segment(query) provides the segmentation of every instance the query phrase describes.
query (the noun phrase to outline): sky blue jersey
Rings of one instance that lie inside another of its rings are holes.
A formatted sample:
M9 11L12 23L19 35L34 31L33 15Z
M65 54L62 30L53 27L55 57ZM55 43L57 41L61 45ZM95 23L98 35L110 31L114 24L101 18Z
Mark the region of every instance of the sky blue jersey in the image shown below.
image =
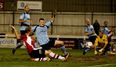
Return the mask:
M103 29L103 33L107 35L109 34L110 30L109 31L108 27L104 27Z
M51 21L47 21L49 22L46 22L45 26L39 26L38 24L37 28L36 26L32 27L32 31L34 31L35 30L35 34L37 38L37 42L41 45L47 44L49 41L48 32L47 34L48 30L48 29L51 25ZM36 28L36 30L35 29Z
M20 19L23 20L30 20L30 14L26 13L23 13L20 15ZM20 23L24 25L21 25L20 30L24 30L28 27L26 25L30 26L30 22L22 22Z
M88 25L85 29L85 32L91 33L94 32L94 27L92 25ZM96 34L92 34L88 35L89 37L92 36L96 36Z

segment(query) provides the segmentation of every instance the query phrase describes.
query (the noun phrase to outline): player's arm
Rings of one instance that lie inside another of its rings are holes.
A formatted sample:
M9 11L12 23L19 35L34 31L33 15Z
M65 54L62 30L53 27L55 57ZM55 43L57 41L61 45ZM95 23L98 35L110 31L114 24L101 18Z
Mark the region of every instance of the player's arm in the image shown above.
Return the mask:
M56 11L57 13L56 9L53 13L52 11L51 18L51 22L54 22L55 21Z
M92 25L91 28L92 32L88 34L91 34L89 35L95 34L94 27Z
M108 39L107 36L104 36L105 41L104 39L105 44L103 48L104 49L105 49L108 43Z
M22 19L19 19L18 23L19 21L19 23L26 22Z
M89 36L90 35L95 34L94 28L93 30L92 28L92 32L88 32L87 28L85 28L85 35Z
M53 23L55 21L55 17L53 17L55 16L51 17L50 21Z
M104 41L105 44L104 47L99 50L101 52L105 49L108 43L108 40L106 39L108 39L106 35L104 37L105 40Z
M85 32L84 32L87 37L89 34L87 30L87 28L85 28Z
M92 34L90 35L95 34L94 28L92 26L92 32L89 34Z
M26 22L30 22L31 24L32 20L30 19L27 20L19 19L19 23Z
M95 34L95 32L94 31L90 33L90 32L85 31L85 35L89 36L90 35Z
M98 45L98 36L95 41L94 48L95 46L95 51L96 49L96 48Z
M22 14L21 13L20 18L18 22L21 23L26 21L22 18L24 18L24 14Z
M30 19L24 20L24 15L23 13L20 17L19 22L18 20L19 23L26 22L30 22L31 24L32 20Z
M94 44L94 54L98 54L97 53L96 47L98 46L98 37L97 37Z
M113 35L113 31L114 31L112 27L111 27L109 31L108 37L114 36Z
M91 33L85 32L85 35L89 36L89 35L93 34Z
M52 18L48 21L47 21L45 25L49 28L52 24L54 22L54 18Z
M14 31L15 35L17 39L21 39L20 38L16 29L14 26L10 25L10 26Z

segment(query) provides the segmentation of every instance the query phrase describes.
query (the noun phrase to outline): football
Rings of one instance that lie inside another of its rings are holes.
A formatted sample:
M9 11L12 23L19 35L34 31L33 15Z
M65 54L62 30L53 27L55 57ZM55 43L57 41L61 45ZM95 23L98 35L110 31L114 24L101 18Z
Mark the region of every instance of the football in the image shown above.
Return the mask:
M91 48L93 46L92 42L86 42L86 47Z

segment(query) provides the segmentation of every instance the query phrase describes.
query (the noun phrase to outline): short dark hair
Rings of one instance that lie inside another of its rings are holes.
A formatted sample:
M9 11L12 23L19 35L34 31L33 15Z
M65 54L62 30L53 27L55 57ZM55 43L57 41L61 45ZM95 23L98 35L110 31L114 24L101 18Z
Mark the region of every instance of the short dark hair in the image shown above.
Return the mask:
M39 21L42 20L44 20L44 18L40 18Z
M29 36L33 36L34 34L34 32L31 32Z
M25 29L25 33L29 33L27 32L31 31L31 27L30 26Z
M109 21L104 21L104 24L107 24L108 22Z
M99 33L102 33L103 35L103 30L101 29L100 28Z

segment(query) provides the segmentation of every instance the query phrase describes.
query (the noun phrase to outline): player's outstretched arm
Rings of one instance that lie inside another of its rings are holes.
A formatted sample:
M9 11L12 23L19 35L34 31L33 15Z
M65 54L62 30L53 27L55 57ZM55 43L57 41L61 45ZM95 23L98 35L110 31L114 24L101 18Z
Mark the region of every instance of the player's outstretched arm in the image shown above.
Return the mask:
M20 38L17 31L15 27L11 25L9 25L14 31L15 35L17 39L21 39Z
M19 21L19 23L26 22L32 23L32 20L30 19L27 20L19 19L18 23Z
M51 22L54 22L55 20L57 10L54 10L51 15Z

